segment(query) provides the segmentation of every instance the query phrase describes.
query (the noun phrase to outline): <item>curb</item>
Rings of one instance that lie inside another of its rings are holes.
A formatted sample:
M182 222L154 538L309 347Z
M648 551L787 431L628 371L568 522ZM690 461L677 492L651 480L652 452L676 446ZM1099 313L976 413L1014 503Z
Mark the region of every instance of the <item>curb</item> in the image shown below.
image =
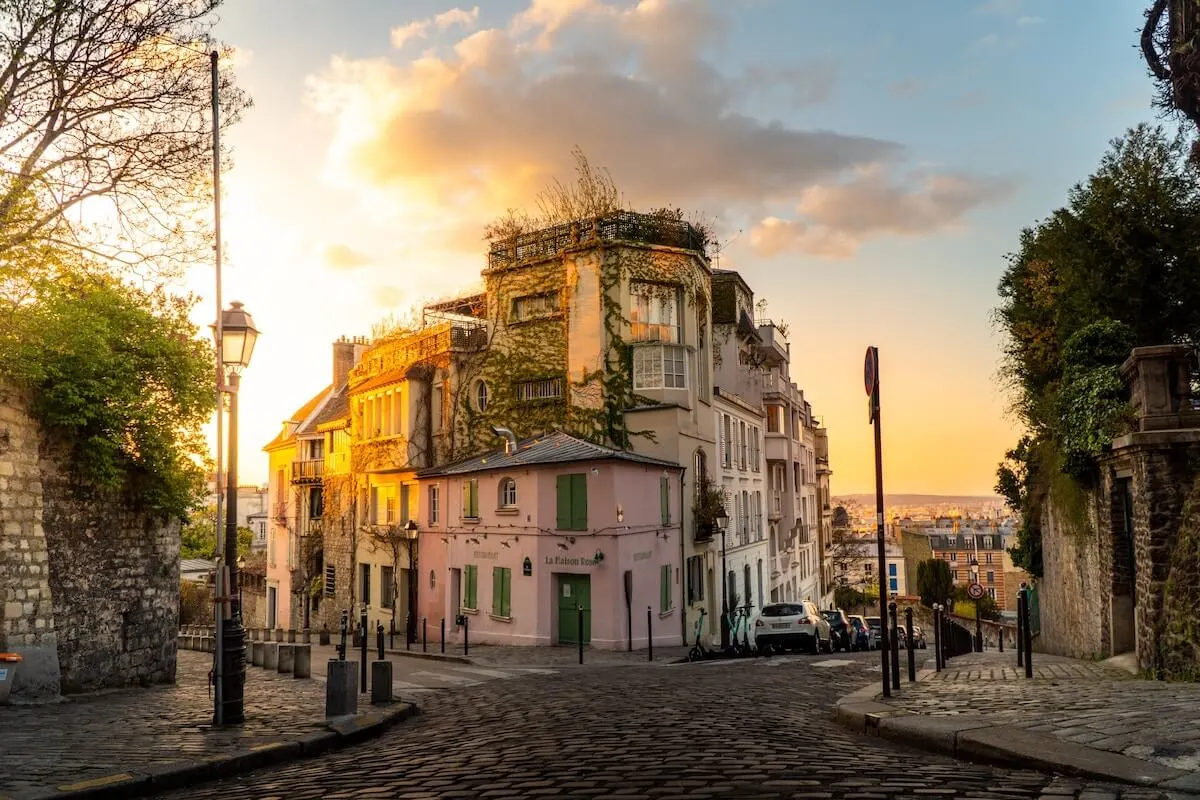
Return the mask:
M839 724L864 734L965 761L1012 768L1020 768L1143 787L1155 787L1185 792L1200 792L1200 774L1168 767L1058 739L1051 735L1009 725L997 725L986 717L971 715L930 716L906 711L881 700L877 685L872 684L838 700L833 716Z
M415 659L475 665L475 661L468 656L450 655L439 653L421 652L417 651L385 649L385 654L413 658Z
M329 719L322 729L296 739L259 745L248 749L210 758L162 763L70 784L11 795L0 794L0 800L48 800L126 798L192 787L198 783L240 775L269 766L312 757L377 737L390 728L420 713L418 707L410 703L399 703L385 710L373 710L358 715Z

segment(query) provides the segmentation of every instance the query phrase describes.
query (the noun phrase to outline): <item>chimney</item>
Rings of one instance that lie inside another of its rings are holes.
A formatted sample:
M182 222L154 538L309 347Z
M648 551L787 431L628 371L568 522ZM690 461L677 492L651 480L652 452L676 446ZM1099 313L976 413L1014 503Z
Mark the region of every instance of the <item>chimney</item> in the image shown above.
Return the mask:
M503 438L505 442L505 446L504 453L510 455L515 454L517 449L517 440L512 430L506 427L492 426L492 432L496 435Z
M335 392L347 383L349 373L356 363L356 341L349 340L345 337L340 337L333 344L333 385Z

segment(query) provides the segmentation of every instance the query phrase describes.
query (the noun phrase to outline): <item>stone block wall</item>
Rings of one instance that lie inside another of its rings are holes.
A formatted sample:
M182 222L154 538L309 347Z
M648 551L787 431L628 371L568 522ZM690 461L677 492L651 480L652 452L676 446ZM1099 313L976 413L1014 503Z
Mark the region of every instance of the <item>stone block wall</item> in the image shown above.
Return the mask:
M1040 621L1040 635L1033 640L1034 648L1049 653L1080 658L1107 656L1110 637L1106 622L1109 618L1107 602L1109 594L1104 578L1108 573L1108 564L1102 549L1102 538L1098 533L1098 517L1094 500L1088 503L1088 518L1086 527L1072 523L1067 512L1048 501L1042 521L1044 573L1038 584Z
M43 490L39 461L39 430L27 412L25 400L16 392L0 384L0 615L0 651L20 653L25 660L17 670L13 690L16 695L37 696L59 693L60 671L50 580L49 556L43 529Z
M15 392L0 385L0 606L0 650L20 652L24 657L13 689L17 696L35 696L174 681L179 608L179 523L161 524L129 509L119 498L81 495L67 478L63 459L55 454L28 411L27 402Z

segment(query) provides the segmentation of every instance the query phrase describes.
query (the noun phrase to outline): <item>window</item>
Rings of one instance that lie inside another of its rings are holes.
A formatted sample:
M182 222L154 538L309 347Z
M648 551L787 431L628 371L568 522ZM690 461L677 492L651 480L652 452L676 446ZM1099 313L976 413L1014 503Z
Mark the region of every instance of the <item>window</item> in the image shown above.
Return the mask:
M894 577L889 578L889 591L894 593L898 592L898 579Z
M992 536L988 535L982 537L983 543L983 549L988 550L993 549L994 544Z
M556 526L558 530L587 530L587 497L586 474L557 475L557 522Z
M766 405L767 427L767 431L773 433L782 433L782 407L777 405Z
M666 525L671 525L671 508L670 485L670 479L665 475L660 478L660 508L661 524Z
M994 572L988 571L986 574L986 583L990 584L994 583Z
M518 401L525 402L559 399L563 397L563 389L561 377L519 382L515 384L515 393Z
M551 315L559 311L558 302L558 297L556 293L544 293L540 294L517 297L513 299L510 315L510 322L521 322Z
M984 564L993 564L993 553L986 553L984 559Z
M308 494L309 519L318 519L322 517L323 513L323 487L310 487Z
M752 426L750 430L750 467L753 472L759 472L761 468L761 429L757 426Z
M651 341L681 342L679 322L680 291L678 287L640 282L630 282L632 340L636 342Z
M690 605L703 602L705 596L704 589L704 578L705 574L704 555L689 557L686 562L687 576L687 603Z
M897 577L897 565L894 563L890 563L887 565L888 571L888 575L891 577Z
M686 376L686 348L678 345L657 345L636 347L633 356L634 389L683 389L687 387Z
M478 481L475 479L467 480L462 483L462 500L461 517L465 519L479 519L478 490Z
M748 430L745 421L739 421L739 468L743 471L747 469L748 456Z
M360 602L367 605L371 604L371 564L362 564L360 568L361 572L360 589Z
M332 564L325 565L324 588L324 594L329 597L333 597L336 593L336 566Z
M662 565L660 569L660 612L664 613L670 611L672 607L672 567L669 565Z
M723 468L731 468L731 455L733 446L731 440L731 417L727 414L721 414L721 456Z
M439 524L439 487L435 485L428 486L428 525L433 526Z
M395 602L395 591L394 568L390 566L381 566L381 608L390 609L394 608Z
M477 592L478 570L477 565L471 564L466 564L463 569L463 599L462 603L463 607L472 610L477 610Z
M751 568L748 563L744 565L743 575L744 601L744 606L749 607L753 607L753 597L751 583Z
M499 490L499 506L503 509L514 509L517 505L517 493L515 480L511 478L504 478L500 481Z
M763 559L757 559L757 594L758 604L760 608L764 605L763 578Z
M400 515L399 522L402 524L407 523L411 517L411 484L401 484L400 491L399 514Z
M474 392L474 402L476 410L480 412L486 412L488 403L488 389L487 384L483 381L479 381L475 383Z
M993 587L988 587L986 590L987 595L994 600L996 599L996 589Z
M506 567L494 567L492 575L492 614L499 617L511 618L511 569Z

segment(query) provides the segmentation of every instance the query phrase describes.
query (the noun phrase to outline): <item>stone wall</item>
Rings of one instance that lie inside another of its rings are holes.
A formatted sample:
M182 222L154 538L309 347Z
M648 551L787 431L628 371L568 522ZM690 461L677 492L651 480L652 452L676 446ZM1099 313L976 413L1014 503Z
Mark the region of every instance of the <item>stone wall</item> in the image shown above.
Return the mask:
M39 466L39 435L37 425L27 414L24 399L12 390L0 384L0 614L0 651L20 653L25 660L16 671L13 693L27 696L59 693L60 678L57 634L55 630L48 552L42 525L44 511L41 474Z
M20 652L24 657L13 688L17 696L33 696L174 681L176 641L179 607L179 524L161 525L130 511L116 497L81 496L67 479L62 458L53 455L21 396L0 386L0 562L0 596L4 614L0 631L0 650Z
M1098 534L1098 518L1094 501L1089 497L1086 507L1087 521L1073 519L1080 511L1070 511L1052 502L1047 502L1042 521L1044 576L1038 583L1040 614L1040 634L1033 642L1035 650L1079 658L1107 657L1109 644L1107 590L1104 577L1108 572L1108 565L1101 551L1101 538Z

